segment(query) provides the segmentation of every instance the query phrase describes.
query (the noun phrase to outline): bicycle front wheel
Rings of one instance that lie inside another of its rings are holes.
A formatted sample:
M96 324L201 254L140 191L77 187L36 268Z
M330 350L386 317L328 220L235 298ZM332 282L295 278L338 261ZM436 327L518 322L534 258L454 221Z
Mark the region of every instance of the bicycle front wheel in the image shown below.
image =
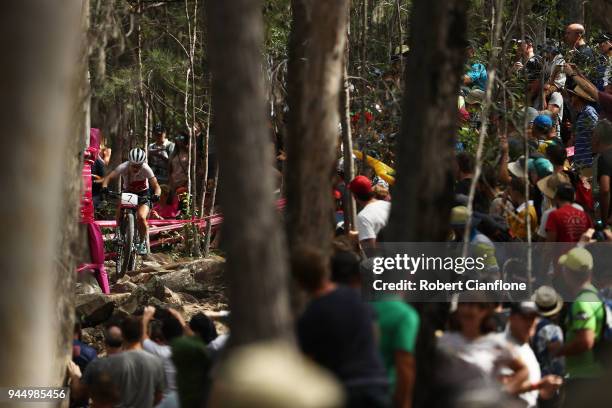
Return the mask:
M121 271L120 277L124 275L128 271L133 269L135 265L136 252L134 244L135 234L135 218L133 213L127 213L125 219L125 230L123 242L123 255Z

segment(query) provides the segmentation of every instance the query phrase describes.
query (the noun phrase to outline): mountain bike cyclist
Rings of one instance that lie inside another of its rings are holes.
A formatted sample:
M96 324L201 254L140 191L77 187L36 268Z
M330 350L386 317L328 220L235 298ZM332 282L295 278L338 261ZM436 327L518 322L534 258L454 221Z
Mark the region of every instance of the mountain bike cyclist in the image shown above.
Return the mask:
M151 202L157 202L161 194L161 189L157 180L152 170L146 162L146 152L140 148L133 148L128 155L128 161L124 162L118 166L102 180L102 190L103 194L109 191L107 187L110 181L120 175L123 181L123 192L136 194L140 197L148 197L150 183L154 194L150 199L139 200L139 205L137 211L137 227L142 241L139 245L138 252L142 255L146 255L148 250L147 246L148 228L147 219L151 206ZM119 217L120 211L120 206L117 207L117 218Z

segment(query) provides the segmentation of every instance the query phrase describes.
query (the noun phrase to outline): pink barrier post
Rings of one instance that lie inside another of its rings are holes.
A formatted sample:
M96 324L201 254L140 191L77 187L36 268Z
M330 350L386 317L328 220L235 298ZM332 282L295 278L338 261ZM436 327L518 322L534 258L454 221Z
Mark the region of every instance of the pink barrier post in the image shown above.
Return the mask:
M96 279L103 293L110 294L110 288L106 271L104 265L104 242L100 227L95 223L92 193L92 188L91 167L95 160L98 153L100 136L99 129L92 128L90 131L90 146L85 152L85 160L82 172L82 177L84 185L84 192L81 198L81 223L86 224L88 231L88 239L90 252L92 263L78 268L76 272L80 272L86 269L94 269Z

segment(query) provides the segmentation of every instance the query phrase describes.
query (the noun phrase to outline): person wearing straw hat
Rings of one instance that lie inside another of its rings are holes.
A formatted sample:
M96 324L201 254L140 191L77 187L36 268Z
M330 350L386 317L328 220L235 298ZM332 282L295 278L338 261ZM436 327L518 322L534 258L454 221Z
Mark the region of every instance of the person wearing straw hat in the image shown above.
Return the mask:
M593 163L593 157L591 141L593 130L598 120L598 114L594 107L589 104L597 101L585 91L580 85L576 85L573 90L568 90L570 97L570 103L574 111L577 114L574 129L575 139L574 144L575 148L574 159L574 163L583 168L590 168Z
M554 355L563 347L564 338L562 329L559 323L560 313L564 305L562 297L552 287L544 285L540 287L534 292L533 299L537 308L539 316L539 320L536 326L536 330L532 340L532 345L540 366L543 375L553 374L555 375L564 376L565 372L565 358Z
M608 65L603 78L603 91L598 90L597 87L579 72L575 65L571 64L565 64L563 69L569 77L573 78L576 83L594 100L599 104L600 110L600 116L609 120L612 120L612 65Z

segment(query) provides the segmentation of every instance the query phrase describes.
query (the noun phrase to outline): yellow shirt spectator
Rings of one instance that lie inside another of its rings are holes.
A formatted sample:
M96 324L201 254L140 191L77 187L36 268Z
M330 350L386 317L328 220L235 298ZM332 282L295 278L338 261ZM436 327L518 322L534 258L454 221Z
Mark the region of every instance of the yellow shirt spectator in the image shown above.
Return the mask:
M526 220L525 219L527 211L529 211L529 218L532 234L536 233L538 226L537 213L532 201L530 200L528 206L525 202L517 208L514 213L507 216L507 220L512 236L519 239L526 240L527 236Z

